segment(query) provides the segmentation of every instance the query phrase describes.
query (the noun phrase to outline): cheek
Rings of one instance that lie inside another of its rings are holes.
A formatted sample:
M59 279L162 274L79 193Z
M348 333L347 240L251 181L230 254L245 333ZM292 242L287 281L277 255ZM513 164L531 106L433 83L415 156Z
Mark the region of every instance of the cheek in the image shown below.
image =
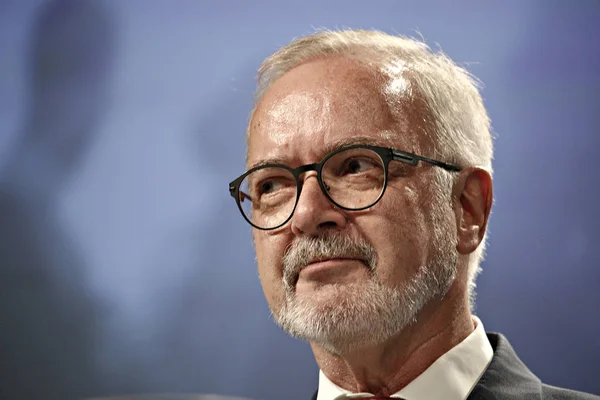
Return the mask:
M385 195L389 197L387 201L382 200L379 212L372 214L376 219L372 224L370 241L376 247L379 259L379 269L378 274L384 279L399 282L403 281L414 274L420 267L426 263L426 259L429 237L427 229L427 222L423 207L423 199L410 185L398 188L389 188Z
M285 247L285 245L281 239L263 232L259 232L254 235L254 241L259 273L261 276L275 276L278 278L282 278L282 269L281 264Z
M282 270L281 262L285 247L281 239L263 232L255 232L254 236L254 240L260 281L266 298L271 307L283 295Z

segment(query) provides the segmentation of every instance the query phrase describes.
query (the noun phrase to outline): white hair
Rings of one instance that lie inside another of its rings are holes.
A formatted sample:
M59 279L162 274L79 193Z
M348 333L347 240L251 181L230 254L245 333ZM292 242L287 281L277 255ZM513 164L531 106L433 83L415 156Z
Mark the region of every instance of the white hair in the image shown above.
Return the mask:
M492 173L493 146L490 121L479 91L481 83L464 68L458 65L441 51L434 51L423 41L407 37L390 35L379 31L357 30L334 31L324 30L295 40L266 59L259 69L255 106L250 116L251 120L258 103L272 83L288 71L310 60L333 56L341 56L390 65L401 65L397 73L409 81L412 96L423 102L427 113L426 122L432 132L425 132L432 138L433 152L430 157L467 167L475 165ZM468 286L470 301L473 308L475 283L484 254L486 242L485 237L481 244L470 256L468 262ZM456 176L441 169L436 169L438 188L440 195L450 189Z

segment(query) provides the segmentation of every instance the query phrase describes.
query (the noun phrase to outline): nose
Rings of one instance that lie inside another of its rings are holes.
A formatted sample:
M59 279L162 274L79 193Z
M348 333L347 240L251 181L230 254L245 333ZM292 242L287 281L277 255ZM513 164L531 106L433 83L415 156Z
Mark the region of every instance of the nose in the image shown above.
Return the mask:
M307 235L315 236L327 229L342 230L346 227L347 219L344 212L336 207L326 196L319 185L316 175L312 174L305 177L301 192L291 222L291 227L292 231L296 236Z

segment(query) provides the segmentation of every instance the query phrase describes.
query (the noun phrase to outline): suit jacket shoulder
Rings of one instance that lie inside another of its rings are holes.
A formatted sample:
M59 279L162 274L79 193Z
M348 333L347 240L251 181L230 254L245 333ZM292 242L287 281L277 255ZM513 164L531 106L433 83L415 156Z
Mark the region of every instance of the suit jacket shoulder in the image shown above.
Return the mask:
M494 350L494 355L488 367L468 398L468 400L506 400L519 399L562 400L600 400L600 397L590 394L565 389L543 384L539 378L532 373L518 357L508 340L502 334L492 333L487 333L488 338Z
M487 335L494 351L494 355L488 367L466 400L515 400L519 399L536 400L600 400L600 396L556 387L542 383L540 379L532 373L518 357L508 340L503 335L495 333L488 333ZM315 392L311 400L317 400L317 392Z

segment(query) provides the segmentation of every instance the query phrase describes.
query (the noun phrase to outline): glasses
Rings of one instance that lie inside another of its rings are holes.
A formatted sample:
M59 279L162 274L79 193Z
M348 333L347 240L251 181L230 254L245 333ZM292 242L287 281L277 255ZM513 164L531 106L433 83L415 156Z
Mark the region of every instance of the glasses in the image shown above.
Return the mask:
M461 171L461 167L392 148L367 145L350 145L339 149L327 155L320 163L308 164L294 169L282 164L269 164L258 166L247 171L229 184L229 190L244 218L254 227L261 230L270 230L279 228L290 220L298 203L303 183L299 176L309 171L316 171L318 182L323 193L333 204L342 209L352 211L360 211L374 206L382 197L387 186L390 161L396 161L415 166L421 161L437 166L449 171Z

